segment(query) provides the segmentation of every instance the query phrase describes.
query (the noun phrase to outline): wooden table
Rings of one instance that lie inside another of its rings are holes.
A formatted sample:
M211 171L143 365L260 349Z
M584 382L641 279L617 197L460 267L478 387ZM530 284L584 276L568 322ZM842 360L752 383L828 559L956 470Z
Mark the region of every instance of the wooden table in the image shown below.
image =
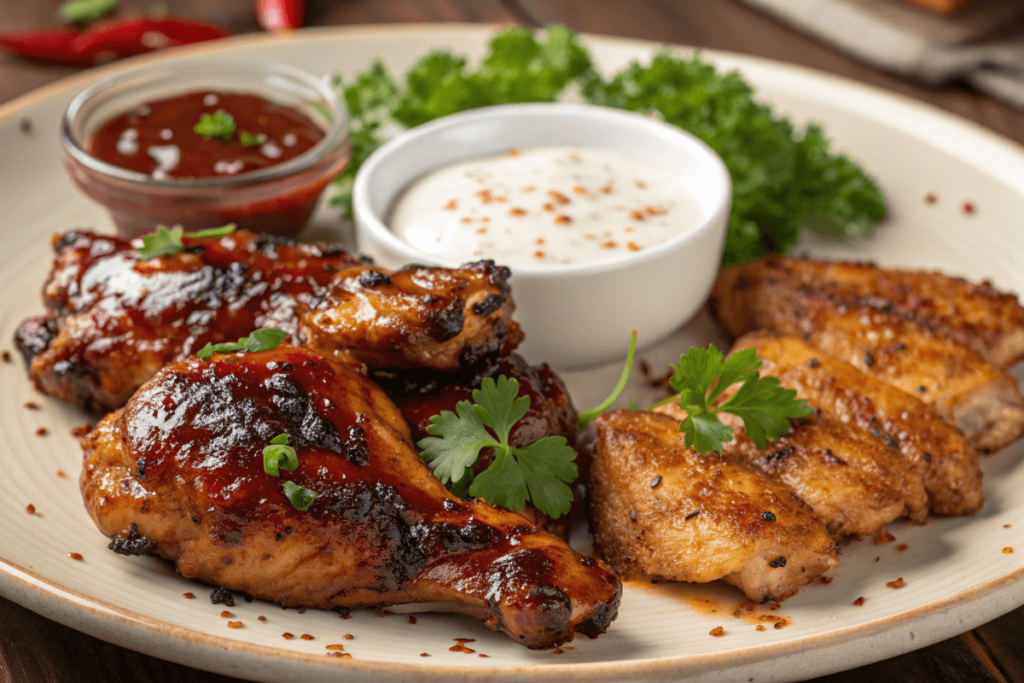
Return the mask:
M538 26L559 22L577 31L633 37L746 53L804 65L883 87L930 103L970 119L1024 144L1024 113L959 86L933 91L865 66L732 0L449 0L309 0L309 25L339 25L398 22L499 22ZM100 641L41 617L13 603L0 598L0 683L66 683L74 681L154 683L159 681L225 683L235 680L156 659ZM1024 612L1023 608L948 641L893 659L820 679L832 683L859 681L944 682L1024 682ZM178 0L167 4L177 14L206 20L238 33L257 31L250 0ZM75 71L71 69L41 66L0 57L0 104ZM55 26L60 0L0 1L0 30L23 30ZM121 12L129 16L149 11L159 3L145 0L121 0Z

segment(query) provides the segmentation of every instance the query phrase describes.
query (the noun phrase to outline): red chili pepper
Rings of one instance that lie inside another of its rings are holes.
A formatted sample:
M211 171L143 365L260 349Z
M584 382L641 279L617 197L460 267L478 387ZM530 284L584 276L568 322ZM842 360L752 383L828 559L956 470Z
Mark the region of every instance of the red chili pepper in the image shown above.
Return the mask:
M162 19L130 18L99 24L83 32L65 29L14 34L0 34L0 45L16 55L30 60L74 66L91 66L98 63L132 56L163 48L186 45L226 37L231 33L212 25L187 19L167 17Z
M72 47L73 43L79 34L76 30L65 28L19 33L0 33L0 46L16 56L39 62L58 64L81 65L79 57Z
M231 33L212 25L187 19L167 17L159 19L141 18L124 19L97 25L80 34L75 40L72 47L81 55L94 63L132 56L163 48L186 45L226 37Z
M304 25L305 17L305 0L255 0L255 8L257 21L261 27L267 30L279 30L300 28Z

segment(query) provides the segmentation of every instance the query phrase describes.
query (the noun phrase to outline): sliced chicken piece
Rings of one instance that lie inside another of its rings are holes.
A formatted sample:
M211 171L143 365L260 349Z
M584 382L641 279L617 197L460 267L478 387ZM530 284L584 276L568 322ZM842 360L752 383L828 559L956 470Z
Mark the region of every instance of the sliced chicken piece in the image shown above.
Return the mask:
M761 373L778 377L784 387L793 389L812 406L835 419L857 427L882 444L898 449L907 462L924 469L924 480L932 512L945 515L973 514L983 505L982 475L977 453L960 431L946 422L931 408L915 397L880 381L844 362L832 359L801 339L756 332L740 337L734 348L754 348L764 365Z
M107 416L83 441L84 457L81 487L87 510L117 553L155 553L174 562L181 575L288 606L325 608L444 602L445 608L483 619L487 627L531 648L548 648L571 640L576 632L595 637L606 630L617 614L622 583L604 563L575 553L565 542L540 530L518 513L453 496L429 471L410 444L409 430L397 408L357 365L284 345L264 353L216 355L207 363L195 357L167 366L137 392L124 408ZM263 450L279 434L287 434L298 458L297 468L272 476L265 470ZM298 509L285 483L316 493L308 509Z
M745 433L742 420L730 414L718 413L719 419L733 430L736 438L723 445L723 456L753 468L773 483L788 487L813 510L814 516L824 523L833 538L872 536L883 530L886 525L904 516L916 523L924 523L928 514L928 499L924 488L922 468L905 462L899 452L866 438L855 428L821 414L795 421L791 431L761 451ZM678 420L684 419L687 415L677 402L660 406L657 410Z
M389 369L422 368L450 371L473 365L488 357L508 355L523 338L518 326L511 318L514 307L508 283L510 269L482 260L457 269L431 268L415 265L392 272L369 266L357 266L338 274L323 297L301 318L300 331L307 347L324 352L345 349L372 367Z
M803 285L796 276L747 264L728 268L721 275L713 291L709 306L728 334L735 338L759 328L802 338L829 356L852 364L859 369L921 399L964 432L975 447L987 451L1004 447L1024 434L1024 403L1014 379L988 362L975 351L955 341L925 329L916 321L885 308L877 309L859 299L844 299L825 288Z
M762 261L763 268L785 270L798 274L804 284L826 283L848 293L869 298L875 307L891 306L898 313L913 317L924 325L974 349L993 364L1004 369L1024 358L1024 309L1016 295L999 291L988 281L978 284L932 271L918 271L881 268L871 263L834 262L780 257L772 257Z
M676 419L657 413L619 410L596 419L598 438L592 470L590 507L597 548L617 571L652 574L678 581L705 582L722 579L740 588L752 601L781 600L796 593L798 589L837 564L837 548L824 526L788 488L772 483L758 473L717 454L702 456L683 444Z

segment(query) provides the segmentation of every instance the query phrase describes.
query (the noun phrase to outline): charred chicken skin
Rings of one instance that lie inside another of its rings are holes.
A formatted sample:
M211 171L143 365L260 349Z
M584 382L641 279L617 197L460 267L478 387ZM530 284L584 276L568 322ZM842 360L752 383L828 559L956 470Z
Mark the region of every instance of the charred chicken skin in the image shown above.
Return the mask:
M30 367L30 375L40 391L99 412L121 407L142 384L166 364L195 353L208 342L234 341L260 327L277 327L295 334L297 311L330 282L336 272L358 263L350 255L330 245L297 245L281 239L238 232L218 240L203 240L179 255L141 261L130 241L87 232L71 232L53 239L56 258L42 293L47 314L24 322L16 333L16 344Z
M752 263L726 268L717 281L709 304L712 312L733 339L756 329L766 329L788 336L800 337L829 356L846 362L866 373L920 399L948 421L960 428L976 448L987 451L1004 447L1024 434L1024 401L1013 378L989 362L975 350L928 327L910 315L901 313L880 297L853 297L825 283L808 284L776 258L765 258Z
M678 420L659 413L619 410L596 419L598 439L591 471L590 509L596 544L603 556L618 572L651 574L677 581L706 582L722 579L740 588L752 601L781 600L796 593L798 589L837 564L837 548L825 527L788 487L774 483L747 467L719 454L702 455L685 447Z
M571 640L576 632L597 637L617 615L621 582L603 563L580 555L515 512L453 497L435 478L413 450L410 434L399 410L355 362L284 345L271 352L214 356L209 362L193 357L166 367L142 387L124 408L107 416L83 441L84 461L81 484L86 507L100 530L112 538L111 549L127 554L154 553L175 562L182 575L285 605L324 608L443 602L448 608L483 619L488 627L532 648L548 648ZM265 471L262 450L277 435L287 433L297 452L298 467L275 478ZM286 495L285 480L317 494L306 511L298 510Z
M362 264L333 245L302 244L238 231L220 239L195 240L183 253L142 261L129 241L84 232L70 233L54 241L57 257L43 293L48 314L22 323L15 341L29 365L31 378L43 392L100 412L122 406L138 387L165 365L195 353L207 343L234 341L260 327L277 327L292 334L292 341L323 352L344 349L378 367L430 367L449 371L494 354L510 352L522 337L511 317L513 305L508 294L508 270L483 261L461 269L411 268L392 274Z

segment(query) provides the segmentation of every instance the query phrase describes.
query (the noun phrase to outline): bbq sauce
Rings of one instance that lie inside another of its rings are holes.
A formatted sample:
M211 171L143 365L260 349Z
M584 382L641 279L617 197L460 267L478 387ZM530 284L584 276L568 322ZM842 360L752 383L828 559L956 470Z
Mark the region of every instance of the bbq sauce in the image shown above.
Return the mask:
M98 159L122 168L150 175L158 180L228 176L251 172L286 162L306 152L324 137L324 132L308 118L298 111L254 95L197 91L174 97L147 102L108 121L96 131L87 144L87 151ZM206 137L192 130L203 117L222 111L234 119L234 130L225 137Z

